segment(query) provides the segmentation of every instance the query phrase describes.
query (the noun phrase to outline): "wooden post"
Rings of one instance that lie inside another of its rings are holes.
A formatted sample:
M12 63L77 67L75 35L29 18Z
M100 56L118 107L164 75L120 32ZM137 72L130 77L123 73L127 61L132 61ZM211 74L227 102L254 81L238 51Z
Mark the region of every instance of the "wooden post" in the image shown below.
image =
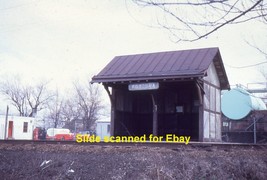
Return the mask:
M256 119L257 118L253 117L254 127L254 131L253 129L254 135L254 144L258 143L257 142L257 138L256 135L257 137L256 133L257 129L256 131Z
M203 105L200 105L199 108L199 142L203 142L204 140L204 120L203 115L204 117Z
M5 126L4 135L4 139L7 139L7 128L8 118L9 106L7 106L6 114L5 121Z
M113 105L111 108L111 124L110 135L113 136L115 135L115 108Z
M158 114L157 116L158 109L157 111L157 106L154 95L152 94L151 94L153 105L153 135L156 136L158 135Z
M112 89L112 95L110 91L111 90L109 90L107 85L104 85L104 87L107 92L110 99L111 105L111 120L110 124L111 122L110 127L111 125L110 131L110 135L113 136L114 136L115 132L115 99L114 101L115 97L114 99L115 95L115 91L116 90Z
M198 95L199 103L199 134L198 132L199 138L199 142L203 142L204 140L204 93L205 95L204 87L204 83L202 79L199 79L195 81L196 86Z
M203 97L205 92L204 91L203 84L200 83L202 82L196 81L196 86L198 94L199 104L199 138L198 138L200 142L203 142L204 140L204 101L203 103L204 99Z

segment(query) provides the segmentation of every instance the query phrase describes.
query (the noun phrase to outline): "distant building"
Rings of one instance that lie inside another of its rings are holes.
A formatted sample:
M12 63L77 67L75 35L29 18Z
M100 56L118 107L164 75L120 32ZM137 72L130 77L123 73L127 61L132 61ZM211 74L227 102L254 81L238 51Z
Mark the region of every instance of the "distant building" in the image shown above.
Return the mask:
M230 88L228 80L223 64L219 49L217 48L206 48L199 49L143 54L120 56L115 57L100 73L92 78L92 83L102 83L104 86L111 100L111 135L119 136L126 135L132 135L139 136L152 134L156 136L164 136L167 134L190 136L192 140L199 141L221 141L221 90Z
M7 125L6 122L6 116L4 115L0 115L0 139L6 139L25 140L29 140L33 139L33 133L35 118L30 117L12 116L8 116ZM6 126L6 130L5 129Z
M109 138L110 134L110 118L106 118L108 119L104 119L98 120L96 122L96 135L101 137L101 140L103 140L105 136L108 136Z

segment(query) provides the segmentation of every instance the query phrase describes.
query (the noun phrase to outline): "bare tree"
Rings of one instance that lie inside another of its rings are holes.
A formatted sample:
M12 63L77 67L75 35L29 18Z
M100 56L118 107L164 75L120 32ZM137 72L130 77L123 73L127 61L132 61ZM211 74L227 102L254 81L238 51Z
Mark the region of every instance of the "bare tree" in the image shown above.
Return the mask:
M57 91L54 98L49 101L47 105L47 112L45 116L45 123L48 124L49 127L51 127L51 122L53 128L57 128L59 126L64 124L63 110L64 102L62 98L59 95L58 91Z
M22 85L19 78L13 78L6 80L7 81L1 83L0 90L1 94L3 94L7 100L9 100L14 107L16 108L19 113L20 116L26 116L26 114L28 114L27 102L26 91L25 87Z
M98 118L100 114L100 112L104 107L101 102L101 95L98 86L92 84L88 81L85 83L79 83L77 82L73 84L73 92L69 94L63 99L57 92L55 98L48 103L48 107L46 112L47 112L45 116L46 124L50 124L50 128L52 123L53 128L62 127L68 128L72 130L76 130L76 128L80 130L87 130L92 129L95 122Z
M45 108L46 108L50 100L51 101L55 96L55 94L47 89L47 82L42 82L37 85L33 87L34 86L29 86L26 88L26 92L27 102L29 106L31 109L31 111L29 115L31 117L35 112L40 111Z
M242 23L253 20L257 20L266 23L267 21L267 2L263 0L248 0L244 1L240 0L175 0L177 1L169 0L133 0L134 3L141 7L146 8L153 8L156 10L157 18L157 22L159 26L169 31L172 36L174 37L176 42L183 41L195 41L204 38L208 36L227 25L232 24L237 24Z
M64 127L74 130L76 130L76 125L80 119L80 110L78 106L76 101L73 100L75 100L75 96L73 94L73 96L66 100L64 102L61 113L64 120Z
M80 114L82 115L81 117L83 121L83 125L85 129L90 129L97 119L98 113L101 108L103 108L102 104L101 106L100 92L98 86L96 86L92 84L88 81L87 85L83 87L78 84L74 84L77 95L78 105L82 113Z
M15 77L8 79L0 84L0 93L2 93L11 103L18 111L20 116L27 116L32 117L36 113L46 107L48 102L54 97L54 94L50 92L47 88L47 82L42 82L35 86L26 85L22 84L22 83L19 78Z

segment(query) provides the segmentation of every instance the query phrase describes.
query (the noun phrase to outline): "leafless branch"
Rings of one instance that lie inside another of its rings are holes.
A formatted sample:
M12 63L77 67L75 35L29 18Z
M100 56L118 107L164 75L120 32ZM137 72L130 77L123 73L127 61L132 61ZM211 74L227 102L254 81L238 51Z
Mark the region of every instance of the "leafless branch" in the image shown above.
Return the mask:
M255 0L241 1L237 0L233 1L223 0L192 0L170 1L164 0L160 1L152 0L133 0L137 5L145 8L150 7L154 7L155 11L157 8L157 14L162 14L163 23L157 19L158 25L163 28L169 31L173 36L173 37L177 38L177 42L182 41L196 41L206 37L212 34L227 25L232 24L236 24L243 23L248 21L255 20L261 21L266 23L267 9L267 3L262 0Z
M207 33L206 33L202 35L197 38L191 40L194 41L199 39L203 39L202 38L207 36L216 31L224 26L233 22L246 14L256 7L258 4L262 2L262 0L257 1L252 7L251 7L243 12L237 16L229 20L228 20L222 24L216 27L212 30Z
M13 78L8 79L0 84L0 93L4 95L18 111L20 116L33 116L34 111L38 111L42 110L49 100L53 97L52 93L47 91L46 88L47 84L45 83L41 83L39 84L41 85L32 87L32 86L23 85L19 78L15 77L11 77Z
M219 0L215 1L211 0L209 2L209 0L202 2L198 3L200 2L189 2L191 1L184 2L180 1L182 2L155 2L151 0L152 1L142 0L135 0L135 1L138 5L147 6L152 6L150 5L157 6L176 6L178 5L193 6L191 5L196 6L200 6L212 4L218 3L222 3L226 1L228 0Z
M267 61L267 53L263 50L258 47L259 46L254 45L251 43L247 41L245 42L250 46L254 48L258 51L265 56L265 57Z
M83 128L79 130L90 130L97 119L99 115L99 111L103 108L102 102L101 104L100 94L97 86L93 85L89 83L79 83L77 82L73 84L74 90L73 94L69 95L68 99L64 101L61 110L60 114L61 112L60 118L65 120L65 127L66 127L73 130L75 129L75 122L77 121L82 122Z

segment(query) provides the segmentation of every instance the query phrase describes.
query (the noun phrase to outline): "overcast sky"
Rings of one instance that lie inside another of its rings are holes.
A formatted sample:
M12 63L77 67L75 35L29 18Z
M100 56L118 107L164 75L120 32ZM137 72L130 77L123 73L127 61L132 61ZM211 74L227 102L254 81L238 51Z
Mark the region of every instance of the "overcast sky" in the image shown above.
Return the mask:
M42 79L47 79L51 80L53 85L62 89L69 88L73 80L89 78L98 73L114 56L141 53L187 49L194 48L219 47L227 73L230 84L235 84L240 83L245 85L249 83L263 81L265 80L258 71L264 66L242 69L234 68L230 66L245 66L266 61L265 57L256 50L247 45L246 40L252 42L261 47L266 46L266 36L263 32L267 29L260 23L250 23L228 26L209 37L200 41L188 43L173 43L169 38L169 34L162 29L151 28L145 25L153 25L153 18L154 14L149 11L135 6L131 1L117 0L33 0L0 0L0 65L1 69L0 74L1 79L13 74L19 74L23 81L32 82Z

